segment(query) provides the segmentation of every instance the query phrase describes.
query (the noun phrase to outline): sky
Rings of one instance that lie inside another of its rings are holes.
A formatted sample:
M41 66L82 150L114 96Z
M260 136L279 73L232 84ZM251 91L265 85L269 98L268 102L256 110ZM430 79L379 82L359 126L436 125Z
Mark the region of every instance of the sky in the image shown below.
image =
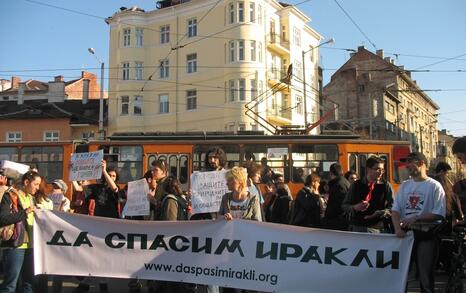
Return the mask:
M320 52L322 66L324 70L324 85L328 83L332 74L349 59L349 52L345 49L355 49L362 45L375 53L375 48L384 50L386 55L392 57L397 65L404 65L407 70L419 69L423 72L412 72L412 77L440 107L438 129L446 129L455 136L466 136L466 16L466 0L393 0L387 1L371 0L290 0L286 2L294 5L311 18L310 25L327 39L333 38L337 41L331 46L322 46ZM11 79L12 75L20 76L23 81L31 78L43 81L53 80L53 76L64 75L66 80L79 77L81 70L88 70L100 75L98 58L108 64L109 46L109 28L103 18L110 16L122 6L128 7L137 6L149 11L155 9L156 1L140 0L129 1L115 0L0 0L0 26L2 34L0 45L0 78ZM86 49L93 46L97 56L90 55Z

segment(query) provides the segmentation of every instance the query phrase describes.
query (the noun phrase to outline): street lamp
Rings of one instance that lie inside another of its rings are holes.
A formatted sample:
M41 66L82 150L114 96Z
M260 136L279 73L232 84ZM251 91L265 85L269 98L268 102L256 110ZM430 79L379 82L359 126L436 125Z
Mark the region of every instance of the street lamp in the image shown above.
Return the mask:
M308 125L307 114L307 101L306 88L305 69L305 54L310 52L319 47L326 44L332 44L336 41L334 40L336 39L332 38L327 41L322 43L315 47L313 47L306 51L303 50L302 53L302 59L303 79L303 89L304 109L304 119L305 129L306 129Z
M93 55L100 64L101 66L101 76L100 89L99 110L99 137L100 141L105 139L105 134L103 124L103 118L104 98L104 62L103 62L99 59L97 57L93 48L88 48L88 52Z

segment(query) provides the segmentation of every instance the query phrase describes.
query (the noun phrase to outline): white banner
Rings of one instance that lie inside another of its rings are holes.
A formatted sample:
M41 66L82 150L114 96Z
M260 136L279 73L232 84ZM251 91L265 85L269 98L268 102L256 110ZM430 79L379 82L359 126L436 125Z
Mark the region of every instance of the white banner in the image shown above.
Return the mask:
M214 212L218 212L220 207L222 196L229 191L226 184L226 179L225 175L228 170L224 170L220 171L200 172L195 172L191 175L192 197L192 214Z
M342 232L240 220L165 222L121 220L38 210L34 226L34 262L36 274L47 274L164 280L214 285L270 292L311 292L315 293L362 292L404 292L413 238L411 234L401 240L392 235Z
M146 179L141 179L136 181L128 182L127 199L126 203L123 210L123 216L142 216L150 214L150 204L148 200L147 195L149 192L149 187L147 183Z
M71 159L70 163L70 167L69 180L72 181L87 180L96 179L100 179L102 175L102 170L101 163L103 159L103 149L95 152L79 153L73 153Z

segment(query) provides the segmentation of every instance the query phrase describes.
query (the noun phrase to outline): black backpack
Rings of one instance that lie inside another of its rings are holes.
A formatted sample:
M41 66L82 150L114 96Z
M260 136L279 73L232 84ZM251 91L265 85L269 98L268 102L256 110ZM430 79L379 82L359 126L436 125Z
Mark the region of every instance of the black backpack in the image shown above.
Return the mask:
M184 198L170 194L168 194L162 199L161 206L161 212L160 219L165 219L167 218L166 211L166 207L168 203L168 199L176 200L178 208L177 221L181 221L188 220L188 203Z

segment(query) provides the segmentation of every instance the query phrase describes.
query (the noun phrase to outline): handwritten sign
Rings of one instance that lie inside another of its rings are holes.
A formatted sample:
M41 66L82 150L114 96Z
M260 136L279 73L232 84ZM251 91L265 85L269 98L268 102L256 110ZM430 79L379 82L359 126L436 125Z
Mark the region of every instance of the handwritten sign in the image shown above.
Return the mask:
M226 179L225 175L227 171L223 169L222 171L200 172L195 172L191 175L192 191L192 206L194 214L199 213L218 212L220 207L222 196L229 191L226 184Z
M72 154L70 165L69 181L75 181L83 180L98 179L102 177L102 171L101 162L103 159L103 150L99 150L101 151L82 153L76 153Z
M149 187L147 183L146 179L141 179L136 181L128 182L127 201L124 208L123 213L126 216L142 216L150 214L150 206L149 202L147 198L147 194L149 193Z

